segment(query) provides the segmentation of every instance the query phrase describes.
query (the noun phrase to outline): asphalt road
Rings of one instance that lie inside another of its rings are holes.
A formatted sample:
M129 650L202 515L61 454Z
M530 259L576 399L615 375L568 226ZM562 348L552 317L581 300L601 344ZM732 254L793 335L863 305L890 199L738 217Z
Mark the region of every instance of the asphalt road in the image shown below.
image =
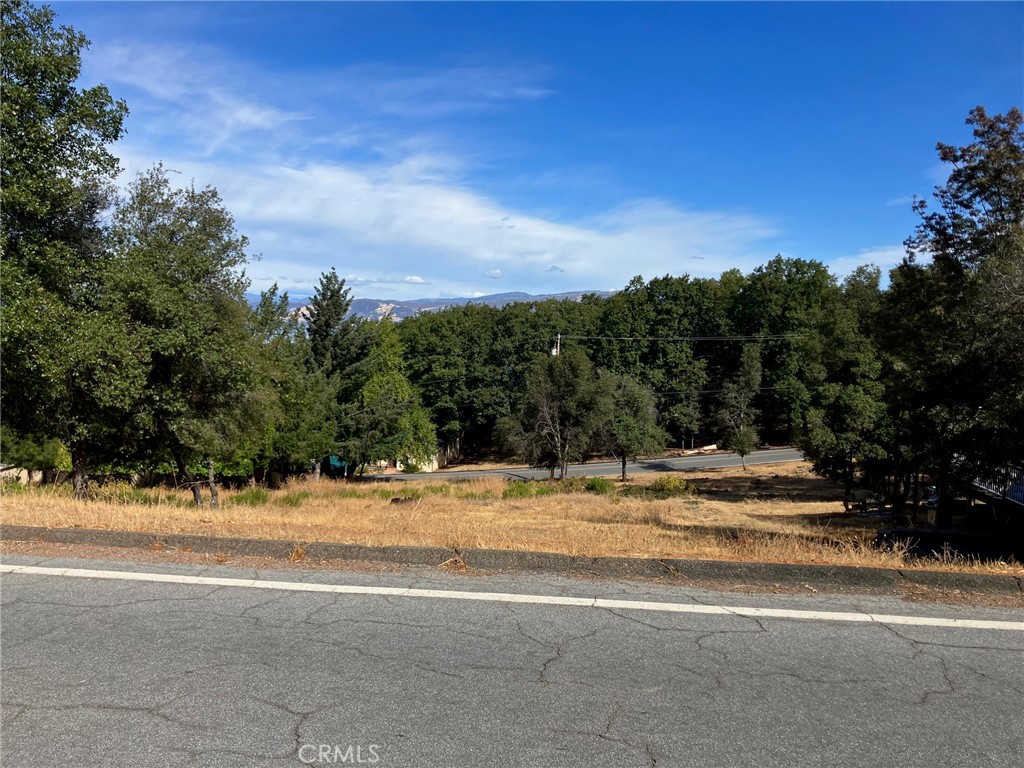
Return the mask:
M627 463L627 473L631 474L740 466L741 458L732 452L685 457L645 459ZM486 476L502 476L529 479L547 479L550 471L543 469L517 468L508 470L476 470L410 474L398 474L372 478L379 480L434 479L441 477L457 479L467 479ZM789 448L755 451L746 457L747 465L801 461L804 457L798 450ZM569 476L618 476L621 472L621 464L617 462L595 462L583 464L572 464L568 470Z
M230 568L51 560L9 555L3 565L98 569L254 580L217 583L169 583L17 573L2 576L2 758L3 766L267 766L375 764L381 766L786 766L1008 766L1024 764L1024 624L1018 611L907 604L892 598L719 594L667 585L582 581L538 575L464 576L424 568L386 574L303 571L256 572ZM444 590L421 594L345 594L338 585ZM886 614L862 620L806 613L757 615L755 609ZM952 618L1004 622L996 628L936 626ZM673 611L642 604L594 604L593 597L675 605ZM520 602L523 594L549 596L551 602ZM487 593L453 600L452 590ZM288 581L267 590L267 580Z

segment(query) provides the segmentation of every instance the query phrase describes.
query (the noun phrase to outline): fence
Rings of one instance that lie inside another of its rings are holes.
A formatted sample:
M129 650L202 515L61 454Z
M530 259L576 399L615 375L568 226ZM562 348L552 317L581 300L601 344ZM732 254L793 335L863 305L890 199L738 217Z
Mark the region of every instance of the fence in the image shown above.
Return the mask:
M974 486L993 495L1024 507L1024 468L1013 465L1006 465L998 470L993 479L975 479Z

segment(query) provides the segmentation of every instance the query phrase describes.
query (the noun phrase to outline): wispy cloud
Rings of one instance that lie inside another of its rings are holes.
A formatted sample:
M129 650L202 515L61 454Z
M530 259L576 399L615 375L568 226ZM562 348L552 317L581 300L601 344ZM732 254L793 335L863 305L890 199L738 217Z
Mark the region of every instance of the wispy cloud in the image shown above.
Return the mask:
M115 90L129 89L131 108L141 113L140 119L128 121L129 136L139 131L143 140L165 145L169 138L172 145L199 151L202 155L211 156L244 136L249 138L270 136L289 123L306 119L304 112L281 109L246 93L249 76L221 62L215 50L200 48L187 49L156 45L117 45L100 48L88 58L89 67L102 73L102 79Z
M882 269L884 275L891 269L901 263L906 253L902 245L887 245L862 250L855 255L844 256L831 261L829 265L832 272L841 277L845 276L853 272L858 267L868 265L875 265Z
M911 205L915 199L915 195L906 195L903 196L892 198L886 201L885 205L891 207L906 207Z
M665 199L634 199L577 220L506 205L488 193L488 168L475 165L445 132L445 116L505 107L558 95L545 85L547 73L537 67L481 66L416 70L369 63L290 79L257 71L243 62L225 60L216 50L136 44L107 46L90 62L98 80L127 88L135 112L119 152L129 170L140 170L159 160L201 185L215 185L262 260L249 270L256 289L275 282L294 292L312 289L322 273L336 266L352 287L410 297L430 284L438 294L479 295L484 279L501 279L520 290L545 291L556 272L562 289L567 281L590 290L621 287L639 270L650 276L686 273L715 276L728 267L752 268L774 251L764 243L776 232L771 222L750 213L692 210Z
M326 79L332 84L322 89L324 94L355 104L370 112L406 118L432 118L460 113L494 109L517 102L538 100L552 94L552 90L544 86L547 75L541 68L525 66L507 67L468 66L423 70L379 64L362 64L334 71Z

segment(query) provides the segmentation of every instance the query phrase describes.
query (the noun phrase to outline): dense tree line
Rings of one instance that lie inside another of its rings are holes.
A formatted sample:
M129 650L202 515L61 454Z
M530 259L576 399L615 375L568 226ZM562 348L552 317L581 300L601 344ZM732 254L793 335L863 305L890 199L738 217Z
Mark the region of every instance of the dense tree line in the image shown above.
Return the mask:
M174 187L162 165L140 173L123 191L113 187L119 164L108 147L122 135L127 106L113 99L104 86L79 89L80 55L88 40L70 28L56 26L53 11L17 1L2 4L3 45L0 152L2 156L2 257L0 276L3 361L2 435L4 460L45 471L67 461L77 496L86 497L90 474L173 472L203 505L202 486L207 485L215 505L218 476L269 479L303 471L330 453L344 454L355 467L382 460L423 460L434 451L434 431L405 374L401 345L390 321L372 325L349 317L349 294L334 271L322 277L306 323L293 315L286 296L272 287L253 308L246 301L248 244L214 188Z
M870 484L901 504L917 495L924 475L936 479L946 499L967 482L1024 457L1024 142L1020 110L990 117L981 107L968 116L975 140L965 148L939 144L939 157L953 168L932 209L921 199L914 205L921 222L906 243L908 255L883 288L880 270L863 266L841 282L819 261L776 257L746 275L731 269L716 279L669 276L635 279L613 296L517 303L500 309L472 303L394 323L353 317L349 290L334 270L323 275L304 314L290 311L288 296L271 287L253 307L246 300L249 246L214 188L175 185L160 164L140 174L122 191L112 184L119 166L108 147L122 135L127 108L102 87L77 86L84 36L56 24L51 10L11 1L3 4L0 315L3 347L2 429L4 461L43 472L67 464L78 496L87 496L89 475L117 472L171 474L191 486L199 504L206 485L215 504L218 477L272 482L299 472L319 472L328 456L342 459L347 472L378 462L428 463L438 451L466 459L510 451L554 473L598 453L626 461L664 449L718 442L744 455L760 444L799 444L821 474L847 485Z

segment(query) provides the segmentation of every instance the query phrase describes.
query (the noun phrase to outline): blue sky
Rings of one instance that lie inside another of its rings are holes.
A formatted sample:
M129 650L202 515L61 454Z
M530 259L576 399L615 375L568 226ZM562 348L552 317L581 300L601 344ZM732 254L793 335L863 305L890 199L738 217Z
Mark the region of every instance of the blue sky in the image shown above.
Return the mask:
M635 274L714 276L733 266L748 271L777 254L822 260L839 276L866 262L892 267L916 221L909 205L913 195L927 196L946 174L934 152L935 142L968 143L967 112L979 103L993 113L1024 105L1024 3L417 3L55 3L58 17L93 40L83 65L83 82L103 82L131 107L126 136L116 148L128 176L157 162L220 192L260 259L247 269L257 290L276 282L295 294L310 293L321 273L335 266L358 297L397 298L619 289Z

